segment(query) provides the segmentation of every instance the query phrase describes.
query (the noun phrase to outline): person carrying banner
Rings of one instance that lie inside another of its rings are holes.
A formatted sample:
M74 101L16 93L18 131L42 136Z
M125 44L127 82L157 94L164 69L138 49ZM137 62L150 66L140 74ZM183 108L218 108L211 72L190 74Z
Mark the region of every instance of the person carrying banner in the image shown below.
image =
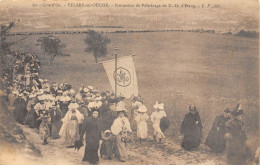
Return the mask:
M119 102L116 106L115 112L116 110L118 115L118 116L114 121L111 127L111 132L116 136L115 139L115 155L121 162L125 162L127 158L127 151L126 147L127 137L128 132L132 132L129 121L128 120L125 116L125 114L127 111L123 102Z

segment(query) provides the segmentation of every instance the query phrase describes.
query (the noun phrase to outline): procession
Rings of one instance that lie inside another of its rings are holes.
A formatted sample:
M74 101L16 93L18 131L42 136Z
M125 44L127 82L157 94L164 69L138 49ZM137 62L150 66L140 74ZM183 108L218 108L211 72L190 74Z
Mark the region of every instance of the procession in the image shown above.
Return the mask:
M131 145L131 134L136 131L137 140L141 142L147 140L148 136L148 128L147 123L150 119L152 123L153 141L158 145L163 144L166 137L165 133L171 124L167 116L163 102L154 101L153 112L149 114L141 96L136 94L136 89L126 89L127 93L124 93L125 89L122 89L127 81L126 76L120 87L114 86L117 82L113 78L114 84L111 83L112 89L116 89L115 93L110 91L100 91L91 85L87 85L79 88L77 93L70 84L65 82L58 84L54 82L50 82L46 79L42 79L39 77L41 65L36 54L27 54L19 52L15 52L15 60L11 69L5 71L2 81L8 95L8 102L11 107L16 122L30 128L39 130L42 143L42 145L48 145L48 139L64 139L64 147L79 150L85 145L85 151L82 161L86 161L91 164L98 164L100 157L110 160L115 159L121 162L125 162L128 160L127 145ZM247 136L243 127L242 117L245 112L239 103L236 106L224 109L222 115L217 116L207 137L205 144L210 148L211 152L218 153L225 153L227 159L227 163L231 165L244 165L250 157L250 153L246 145ZM202 142L203 132L203 124L201 120L200 115L195 105L186 105L189 107L179 130L183 137L180 145L185 150L191 152L197 149ZM125 100L131 100L130 109L127 110ZM104 69L109 67L104 65ZM259 159L255 158L256 162Z

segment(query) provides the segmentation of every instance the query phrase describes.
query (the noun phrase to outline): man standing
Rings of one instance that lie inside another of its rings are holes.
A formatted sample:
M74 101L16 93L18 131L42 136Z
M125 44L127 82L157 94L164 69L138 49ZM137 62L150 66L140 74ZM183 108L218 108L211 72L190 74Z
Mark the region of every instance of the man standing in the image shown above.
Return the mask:
M210 131L206 140L205 144L210 147L213 152L220 153L224 151L226 147L226 142L225 138L226 130L225 126L226 122L230 119L230 111L228 108L224 110L224 114L216 117L216 118Z

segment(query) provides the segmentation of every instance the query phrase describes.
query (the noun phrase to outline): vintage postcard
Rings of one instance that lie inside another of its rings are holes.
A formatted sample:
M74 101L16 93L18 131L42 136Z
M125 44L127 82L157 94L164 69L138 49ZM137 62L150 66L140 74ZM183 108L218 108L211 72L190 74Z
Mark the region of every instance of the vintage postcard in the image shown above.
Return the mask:
M83 165L87 164L166 165L258 165L260 156L259 137L259 0L254 0L0 0L0 23L1 27L0 54L0 165Z

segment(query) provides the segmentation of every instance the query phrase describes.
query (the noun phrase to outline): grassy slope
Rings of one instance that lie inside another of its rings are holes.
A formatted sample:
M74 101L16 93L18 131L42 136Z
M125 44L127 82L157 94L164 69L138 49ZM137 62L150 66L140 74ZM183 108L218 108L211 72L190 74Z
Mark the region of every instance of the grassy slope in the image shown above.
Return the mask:
M168 32L166 33L143 33L121 34L106 34L111 40L108 57L100 59L101 61L112 58L113 46L117 44L120 48L120 56L136 54L134 58L137 74L139 89L140 94L143 96L145 105L149 108L148 114L152 114L152 107L156 100L165 103L167 113L172 119L172 127L178 135L180 125L189 104L194 104L198 107L204 127L204 134L207 135L215 116L221 114L226 107L232 108L238 103L242 103L243 107L246 111L245 118L246 129L251 133L257 136L258 123L258 40L231 36L193 33L189 33ZM63 42L67 44L67 48L63 51L72 55L69 57L62 58L58 57L54 60L52 68L53 72L50 76L50 66L48 60L42 56L42 51L35 47L36 40L40 36L32 36L12 48L15 50L21 50L29 53L33 52L40 55L42 64L41 77L58 82L70 82L76 90L81 86L93 85L101 90L111 90L111 88L104 70L101 64L95 64L94 59L91 55L84 53L84 39L85 35L66 35L58 35ZM86 64L81 61L86 59ZM16 37L10 37L11 41Z

